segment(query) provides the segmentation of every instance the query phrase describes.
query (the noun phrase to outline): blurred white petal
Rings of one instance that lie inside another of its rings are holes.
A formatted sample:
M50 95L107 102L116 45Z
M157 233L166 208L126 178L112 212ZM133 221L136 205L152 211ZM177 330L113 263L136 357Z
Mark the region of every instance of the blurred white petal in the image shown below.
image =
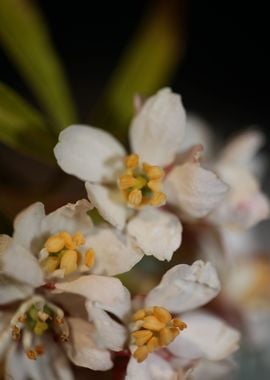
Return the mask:
M178 380L176 373L172 368L169 363L156 354L150 354L142 363L138 363L132 356L130 359L127 368L127 372L125 380L139 380L137 379L144 380Z

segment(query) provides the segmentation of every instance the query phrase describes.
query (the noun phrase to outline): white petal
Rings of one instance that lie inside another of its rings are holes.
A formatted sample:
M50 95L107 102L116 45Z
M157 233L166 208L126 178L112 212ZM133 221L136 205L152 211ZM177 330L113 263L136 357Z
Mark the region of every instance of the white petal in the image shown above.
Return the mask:
M102 349L108 349L114 351L119 351L124 348L124 344L127 338L127 330L124 326L119 324L110 317L108 313L101 309L96 307L93 307L91 302L86 302L86 306L90 319L96 327L97 333L95 336L98 347Z
M116 278L107 277L95 275L89 275L87 276L83 276L73 281L65 283L55 283L56 289L57 289L71 293L77 294L82 296L93 303L96 306L112 312L121 318L131 309L130 296L128 290L122 285L121 281Z
M163 306L173 313L182 312L193 309L205 304L217 295L220 289L220 283L218 279L216 271L210 263L204 263L201 261L197 261L190 265L184 264L176 265L165 273L159 285L152 290L147 296L145 302L147 306Z
M125 380L139 380L137 379L144 380L177 380L176 372L173 370L169 363L159 356L155 354L150 354L142 363L138 363L132 356L130 359L127 368L127 372Z
M133 152L139 154L142 160L153 165L158 165L163 167L170 164L173 161L182 141L185 129L185 113L180 96L174 93L168 88L164 88L155 95L151 97L145 102L140 110L133 119L130 129L130 140Z
M12 302L16 300L20 300L25 298L29 296L33 293L33 288L30 286L23 284L0 275L0 305L1 305Z
M70 318L68 319L71 330L71 335L72 337L69 342L63 344L63 348L64 347L70 359L74 364L94 370L100 370L104 371L110 369L113 365L110 355L109 351L97 348L96 344L93 338L94 330L94 326L90 324L90 323L78 318Z
M194 312L186 313L180 315L187 325L186 329L182 331L180 335L168 347L173 354L190 359L202 358L212 360L222 360L226 358L239 348L240 333L235 329L226 324L223 320L205 311L198 311Z
M219 205L216 208L209 217L210 221L219 225L231 225L240 228L247 228L251 227L260 221L267 218L269 215L269 201L265 195L260 192L259 188L259 184L255 177L247 170L238 166L228 165L220 165L216 167L220 177L231 187L223 202Z
M84 125L73 125L61 132L59 136L59 141L54 150L55 155L59 165L66 173L74 175L83 180L95 182L101 182L116 181L116 172L123 166L122 158L125 154L124 148L122 146L114 137L104 130Z
M250 130L239 135L230 141L226 146L221 153L221 159L224 163L228 164L232 164L241 165L246 167L250 165L252 160L261 146L263 145L264 141L264 137L259 131L255 130Z
M134 241L134 245L141 249L144 254L154 256L160 260L170 260L173 254L181 244L182 234L182 226L180 223L178 218L171 213L154 208L146 208L141 211L139 211L137 215L130 220L127 226L127 231L129 235Z
M176 206L188 217L200 218L205 216L221 202L225 195L229 187L223 183L214 173L201 167L198 163L186 163L183 165L175 166L166 178L165 185L168 198L168 202Z
M119 231L109 228L95 228L92 235L89 236L86 240L86 246L91 247L95 253L95 264L91 271L96 274L107 275L111 275L111 276L123 273L128 271L131 269L142 259L143 255L131 247L125 235Z
M90 203L86 199L82 199L73 204L69 203L53 212L47 215L44 219L42 223L42 231L45 235L57 233L61 231L66 231L73 234L79 231L84 234L88 234L93 226L92 220L91 219L87 212L93 208Z
M7 312L0 312L0 361L2 361L11 342L10 325L9 327L10 320L12 316Z
M41 223L45 215L44 205L40 202L36 202L24 210L19 213L16 217L14 221L14 234L13 236L16 241L26 249L32 251L36 252L36 241L34 240L39 240L40 236L41 227Z
M34 256L21 246L17 245L15 240L6 235L0 235L0 265L2 273L24 283L37 287L43 284L43 274L37 260Z
M88 196L92 204L95 206L102 217L111 224L119 229L123 229L125 225L127 214L126 208L122 202L118 199L117 195L118 191L116 192L102 185L92 184L88 182L85 184Z

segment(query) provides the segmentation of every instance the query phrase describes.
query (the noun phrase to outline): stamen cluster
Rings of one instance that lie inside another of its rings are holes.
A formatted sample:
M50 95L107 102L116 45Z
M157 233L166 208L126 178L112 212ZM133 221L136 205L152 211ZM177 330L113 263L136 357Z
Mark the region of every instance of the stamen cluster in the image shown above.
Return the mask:
M157 166L153 166L146 163L140 164L138 154L131 154L125 158L125 165L127 169L124 174L119 177L118 185L130 207L137 208L148 205L155 206L162 206L166 201L166 195L160 191L164 174L163 169Z
M184 322L178 319L173 319L168 310L162 307L156 306L154 307L141 309L134 313L133 318L136 330L132 332L133 343L138 346L133 355L139 363L147 358L148 354L155 350L168 345L179 335L180 331L186 328L187 326Z

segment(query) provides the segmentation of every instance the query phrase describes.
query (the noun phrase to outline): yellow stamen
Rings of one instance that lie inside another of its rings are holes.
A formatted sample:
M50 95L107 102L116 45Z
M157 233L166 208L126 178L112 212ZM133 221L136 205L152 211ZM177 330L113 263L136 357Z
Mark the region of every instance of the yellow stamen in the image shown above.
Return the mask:
M95 257L94 250L92 249L88 249L86 253L85 254L85 262L84 262L87 267L90 268L94 265Z
M70 250L74 250L76 248L76 244L74 243L73 239L70 234L64 231L65 232L60 232L59 234L64 240L64 247Z
M28 358L32 360L36 360L37 358L37 354L35 350L31 350L31 349L27 351L26 350L26 354Z
M126 190L133 187L135 185L136 181L136 179L131 175L124 175L119 178L119 188L122 190Z
M149 188L150 189L154 192L156 192L160 191L161 183L159 180L150 180L147 185Z
M138 165L139 161L139 156L136 154L132 154L128 156L125 159L125 164L128 169L132 169L134 168Z
M20 340L21 334L21 330L18 326L14 325L13 327L12 325L12 330L11 335L12 333L12 340L16 341Z
M48 273L51 273L55 271L58 267L60 263L60 258L56 256L48 256L46 259L41 262L41 265L44 271Z
M133 354L133 355L135 358L139 363L145 360L147 357L149 353L149 352L146 346L142 346L138 348L137 348Z
M164 204L165 204L166 200L166 195L162 192L154 192L154 193L150 201L150 204L153 206L160 206Z
M178 319L174 319L166 308L158 306L156 306L149 308L141 309L134 313L132 320L135 322L136 331L131 332L132 342L137 348L133 355L138 362L144 361L148 354L159 348L167 346L179 335L180 331L187 327L185 323Z
M58 252L63 249L65 245L65 241L63 237L59 235L56 235L49 237L45 243L45 247L49 253L54 253Z
M164 175L164 170L157 166L152 166L147 164L143 164L144 171L145 171L149 179L154 180L160 180L162 179Z
M85 238L82 234L82 233L78 231L79 232L77 232L73 235L72 239L76 247L80 246L84 244L85 244Z
M74 250L67 250L65 251L64 251L60 264L60 268L64 270L65 275L67 275L76 271L77 269L77 252Z
M136 207L139 206L142 200L142 194L141 190L135 189L129 193L128 200L131 205Z

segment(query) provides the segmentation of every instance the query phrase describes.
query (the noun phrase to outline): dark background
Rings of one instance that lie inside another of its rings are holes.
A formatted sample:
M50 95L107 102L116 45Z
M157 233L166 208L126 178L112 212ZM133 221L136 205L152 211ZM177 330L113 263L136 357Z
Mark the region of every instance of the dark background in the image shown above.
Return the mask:
M185 21L186 25L186 54L175 75L171 84L174 90L181 93L187 109L195 111L214 124L217 129L224 135L236 129L255 124L261 126L269 136L270 113L269 108L269 28L266 21L267 11L262 2L208 1L186 1ZM96 98L100 96L105 85L147 8L156 2L138 0L125 2L87 1L74 1L68 2L41 0L38 1L48 23L55 46L64 65L83 122ZM0 61L1 79L30 98L32 97L1 50Z

